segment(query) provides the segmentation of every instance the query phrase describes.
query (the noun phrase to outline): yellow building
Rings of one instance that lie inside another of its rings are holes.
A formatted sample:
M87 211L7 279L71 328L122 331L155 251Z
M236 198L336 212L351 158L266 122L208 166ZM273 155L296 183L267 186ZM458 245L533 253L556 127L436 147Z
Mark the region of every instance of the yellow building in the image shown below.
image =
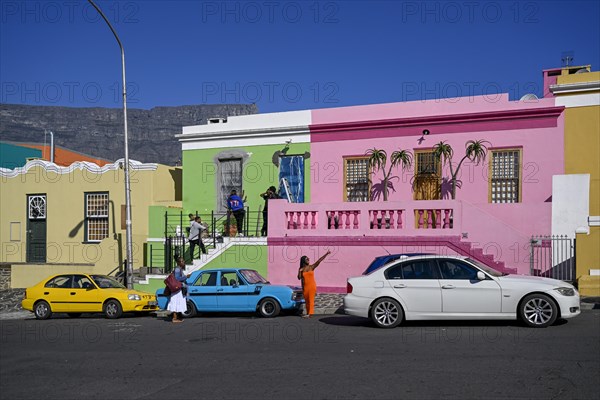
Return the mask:
M591 296L600 296L600 72L590 72L590 66L568 67L555 71L556 83L549 85L549 89L556 98L556 105L565 106L565 174L589 174L589 211L587 227L580 228L576 234L576 261L577 269L576 274L581 294Z
M0 169L0 230L1 252L0 262L11 265L11 286L16 289L33 285L49 275L68 272L109 273L121 265L126 257L125 242L125 196L122 160L101 167L88 162L77 162L67 167L61 167L43 160L35 160L27 163L24 167L13 169ZM130 160L130 174L132 215L133 267L137 268L145 264L145 245L148 235L149 205L181 206L181 169L157 164L145 164Z

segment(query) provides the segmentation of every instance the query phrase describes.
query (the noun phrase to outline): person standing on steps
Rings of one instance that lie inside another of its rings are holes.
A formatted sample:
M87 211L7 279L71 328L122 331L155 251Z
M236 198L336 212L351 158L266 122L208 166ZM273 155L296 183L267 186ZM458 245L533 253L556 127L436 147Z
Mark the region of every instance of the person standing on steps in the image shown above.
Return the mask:
M237 195L237 192L234 188L231 193L227 200L227 204L228 208L236 219L237 230L239 235L243 237L243 226L245 214L244 203L241 197Z
M264 208L262 212L263 218L263 224L261 230L261 236L267 236L268 232L268 204L270 199L280 199L279 195L276 193L276 189L274 186L270 186L265 193L259 194L265 200Z
M300 266L298 272L298 278L302 283L303 294L305 300L306 314L301 317L306 318L310 318L314 313L314 304L317 288L316 282L314 276L314 271L320 264L331 252L329 250L311 266L309 256L302 256L300 260Z
M206 249L202 240L202 232L205 228L201 221L201 218L197 215L191 223L189 235L190 251L190 257L193 263L195 247L198 246L200 247L201 254L207 254Z

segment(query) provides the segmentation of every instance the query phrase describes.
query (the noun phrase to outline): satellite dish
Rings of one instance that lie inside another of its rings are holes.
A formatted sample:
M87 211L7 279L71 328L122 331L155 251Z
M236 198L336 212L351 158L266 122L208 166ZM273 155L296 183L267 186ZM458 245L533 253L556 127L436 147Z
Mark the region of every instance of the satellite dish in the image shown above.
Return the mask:
M518 101L536 101L540 99L536 96L536 95L532 93L528 93L521 97L522 98Z
M586 68L582 68L580 69L574 73L578 74L583 73L587 73L589 72Z

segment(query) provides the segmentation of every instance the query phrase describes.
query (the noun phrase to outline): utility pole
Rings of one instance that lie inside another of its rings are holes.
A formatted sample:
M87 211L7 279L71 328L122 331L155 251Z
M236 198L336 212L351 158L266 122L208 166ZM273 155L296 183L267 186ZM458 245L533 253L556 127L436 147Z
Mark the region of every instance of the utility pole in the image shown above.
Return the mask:
M130 176L129 172L130 166L129 162L128 139L127 114L126 76L125 73L125 56L123 46L115 30L107 18L101 10L92 0L87 0L97 11L102 17L112 32L121 50L122 76L122 86L124 125L124 145L125 155L123 169L124 169L125 189L126 217L126 264L127 288L133 288L133 262L132 239L131 200Z

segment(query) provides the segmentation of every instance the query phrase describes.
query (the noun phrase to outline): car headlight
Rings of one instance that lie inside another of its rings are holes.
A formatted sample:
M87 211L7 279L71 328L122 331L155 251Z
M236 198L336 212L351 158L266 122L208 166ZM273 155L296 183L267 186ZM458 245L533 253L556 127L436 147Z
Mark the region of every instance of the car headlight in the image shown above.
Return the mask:
M555 289L556 290L562 295L565 296L574 296L575 294L575 293L574 289L566 287L560 287Z
M138 301L141 300L140 296L137 294L129 294L128 297L129 300L134 300Z

